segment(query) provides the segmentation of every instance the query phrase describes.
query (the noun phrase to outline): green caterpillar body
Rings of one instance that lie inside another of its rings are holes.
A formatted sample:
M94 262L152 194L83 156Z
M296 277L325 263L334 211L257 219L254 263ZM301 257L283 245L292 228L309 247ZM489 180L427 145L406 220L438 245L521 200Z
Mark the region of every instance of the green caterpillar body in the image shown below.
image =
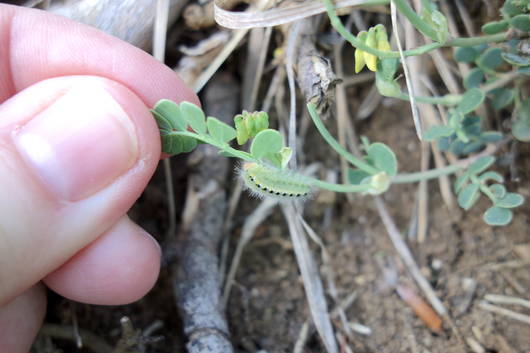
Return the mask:
M307 198L311 191L311 187L308 178L288 170L282 170L262 164L250 162L246 162L242 164L241 172L241 176L247 186L255 196L262 198L267 197L276 199L280 201L287 201Z

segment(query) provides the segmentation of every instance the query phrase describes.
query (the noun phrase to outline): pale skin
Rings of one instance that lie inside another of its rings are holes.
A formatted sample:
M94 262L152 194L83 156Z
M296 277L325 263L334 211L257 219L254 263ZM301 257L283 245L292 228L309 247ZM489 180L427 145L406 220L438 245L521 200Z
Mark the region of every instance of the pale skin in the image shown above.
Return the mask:
M159 272L160 248L151 236L127 218L126 213L142 192L157 166L160 156L160 139L157 127L149 111L156 101L165 98L179 102L185 100L198 104L197 98L172 71L142 51L96 30L44 12L0 4L0 352L27 353L45 315L46 303L44 285L69 299L92 304L113 305L130 303L144 296L154 285Z

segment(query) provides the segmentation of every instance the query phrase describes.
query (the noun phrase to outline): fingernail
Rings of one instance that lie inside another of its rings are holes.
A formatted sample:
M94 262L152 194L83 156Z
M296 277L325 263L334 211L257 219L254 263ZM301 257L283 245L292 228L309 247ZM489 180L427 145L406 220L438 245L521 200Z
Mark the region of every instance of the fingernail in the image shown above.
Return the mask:
M113 96L100 85L90 83L72 87L69 91L15 132L13 137L17 149L27 163L46 187L60 199L74 201L88 197L111 183L116 178L130 169L137 159L138 149L134 125L127 114Z

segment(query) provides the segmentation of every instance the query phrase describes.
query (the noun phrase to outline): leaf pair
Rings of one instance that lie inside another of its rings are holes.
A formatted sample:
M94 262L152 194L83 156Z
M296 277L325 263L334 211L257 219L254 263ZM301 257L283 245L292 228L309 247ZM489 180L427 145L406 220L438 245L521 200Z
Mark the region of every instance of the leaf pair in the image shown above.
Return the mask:
M206 118L204 113L201 108L189 102L183 102L179 104L166 99L158 101L151 112L156 120L162 137L162 151L171 155L190 152L196 147L198 138L205 137L211 138L214 143L221 146L228 143L236 137L236 133L235 129L228 125L213 117Z
M380 194L386 191L389 187L391 183L391 178L397 174L397 160L395 154L387 145L378 142L370 144L366 138L362 138L366 152L365 161L380 172L374 174L370 174L360 169L348 169L348 180L352 185L366 184L370 184L372 188L368 193L373 194Z
M494 157L489 156L480 158L468 167L464 174L457 178L454 184L455 191L458 195L458 202L461 207L466 210L470 209L478 200L482 192L489 197L493 204L484 214L483 219L487 224L499 226L506 225L512 221L513 213L510 209L520 206L524 200L522 196L516 193L507 192L503 184L504 178L496 172L492 171L486 171L495 161ZM493 181L494 183L488 184Z

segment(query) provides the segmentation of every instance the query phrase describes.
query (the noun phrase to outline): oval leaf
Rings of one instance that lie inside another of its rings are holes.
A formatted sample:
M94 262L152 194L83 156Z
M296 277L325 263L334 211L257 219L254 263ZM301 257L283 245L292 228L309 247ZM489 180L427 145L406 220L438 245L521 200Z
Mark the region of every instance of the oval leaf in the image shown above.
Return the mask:
M166 99L162 99L157 102L152 110L153 114L164 119L171 125L171 129L167 129L169 130L186 131L186 121L183 117L181 113L180 107L174 102Z
M367 148L367 153L368 157L372 160L374 166L378 169L385 172L388 176L392 177L397 174L397 160L395 155L393 151L386 145L382 143L373 143Z
M521 31L526 32L530 32L530 15L526 14L520 14L510 19L510 25L515 28Z
M463 209L467 210L473 206L478 199L480 195L479 189L479 185L477 184L469 184L462 189L458 195L458 203Z
M494 163L495 159L493 156L485 156L479 158L469 166L467 172L470 174L476 174L480 173L488 168Z
M502 198L495 203L495 206L505 208L512 208L517 207L523 204L524 200L524 198L520 195L516 193L506 193Z
M513 213L509 209L497 207L493 206L486 211L483 217L484 220L487 224L495 226L502 226L506 225L510 223L513 217Z
M504 181L504 179L502 175L494 171L488 171L479 176L479 180L482 182L486 182L491 180L495 181L499 183L503 183Z
M208 117L207 122L207 126L209 134L217 141L221 143L226 143L230 141L236 137L236 130L227 124L213 117Z
M183 153L188 153L192 151L197 145L197 140L191 137L175 135L170 132L161 131L162 145L162 150L163 152L171 155L175 155Z
M490 143L497 142L501 140L502 140L503 134L497 131L487 131L480 134L480 140L485 143Z
M485 34L491 35L499 33L506 30L507 29L509 25L507 21L493 21L483 25L481 29Z
M258 159L262 158L267 155L277 153L284 147L283 142L283 138L281 134L277 131L272 129L267 129L258 133L253 140L251 145L250 150L251 155Z
M461 47L457 48L454 54L454 59L458 62L470 63L475 61L479 54L477 50L474 49L476 48L470 47Z
M180 110L182 115L193 130L198 134L202 135L206 134L207 127L206 126L206 120L205 115L201 108L192 103L188 102L182 102L180 105Z
M483 101L485 97L485 95L480 89L476 88L472 88L466 92L463 96L461 101L455 109L462 114L466 114L471 112L475 110Z
M442 137L447 137L451 136L454 132L454 130L452 127L448 126L440 125L442 126L433 126L426 131L423 136L424 140L429 141L433 141L437 140Z
M464 78L464 83L463 81L464 86L466 89L470 89L476 87L477 87L484 82L485 78L484 72L479 68L475 68L471 70L470 70L469 74Z
M530 59L516 54L510 53L502 53L502 57L505 61L514 66L522 66L520 67L529 66L530 64Z
M500 88L491 93L493 94L492 105L495 110L499 110L504 108L510 104L513 100L515 96L514 89Z
M494 70L500 66L503 62L501 55L503 51L499 48L491 48L487 50L482 54L481 54L477 61L478 66L482 66L492 70Z

